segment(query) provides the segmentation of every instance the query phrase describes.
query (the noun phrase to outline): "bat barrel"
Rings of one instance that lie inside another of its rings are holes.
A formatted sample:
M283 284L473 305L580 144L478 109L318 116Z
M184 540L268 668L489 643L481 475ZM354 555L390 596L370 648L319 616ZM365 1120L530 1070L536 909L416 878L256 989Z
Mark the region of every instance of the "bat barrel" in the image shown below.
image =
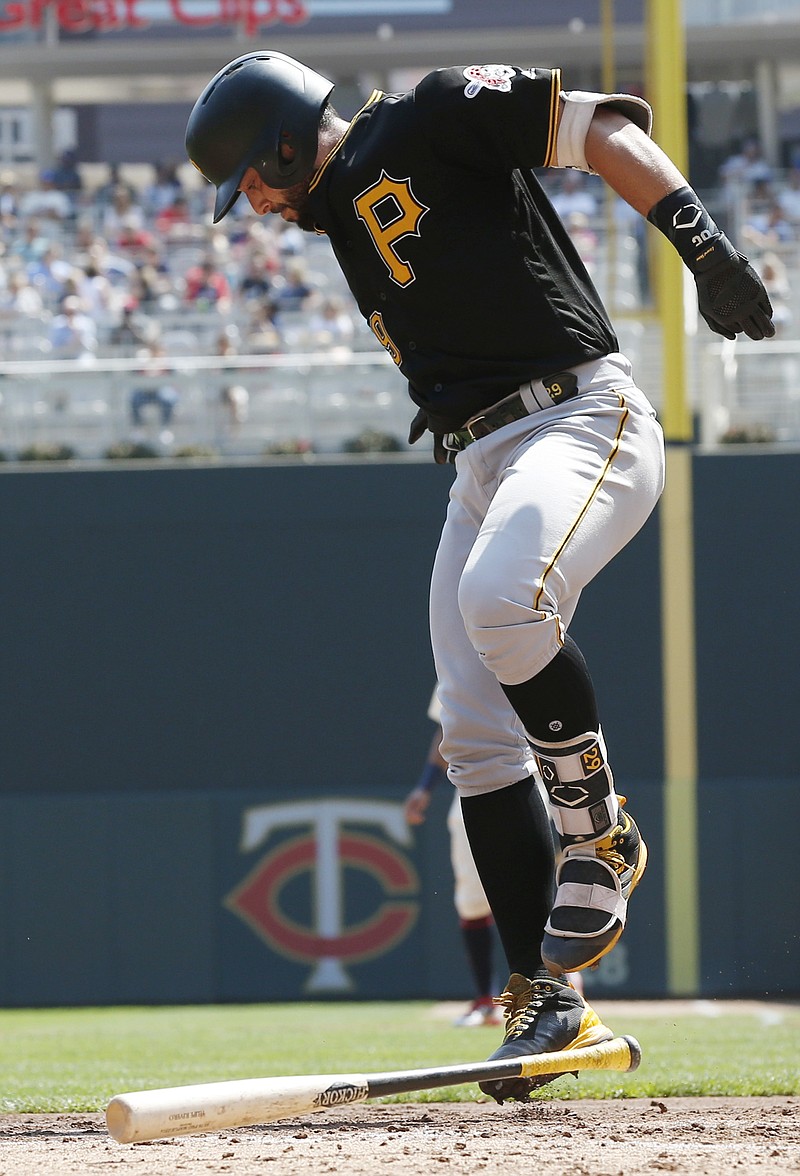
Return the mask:
M247 1079L126 1093L113 1097L106 1108L107 1127L112 1137L122 1143L195 1134L264 1123L333 1106L362 1101L368 1097L368 1079L362 1075L313 1075Z

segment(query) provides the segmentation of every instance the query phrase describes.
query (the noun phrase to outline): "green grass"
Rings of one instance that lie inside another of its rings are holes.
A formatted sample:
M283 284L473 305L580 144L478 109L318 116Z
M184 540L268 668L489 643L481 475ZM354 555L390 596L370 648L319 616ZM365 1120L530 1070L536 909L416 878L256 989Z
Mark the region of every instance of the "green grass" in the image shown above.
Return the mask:
M317 1003L139 1008L0 1010L0 1112L102 1111L110 1097L123 1091L274 1074L373 1072L483 1060L499 1042L499 1029L454 1029L448 1021L433 1016L430 1003ZM764 1012L738 1012L721 1002L713 1007L714 1015L674 1014L674 1005L664 1005L664 1015L607 1015L615 1031L636 1035L645 1053L641 1068L632 1074L582 1074L579 1081L566 1076L539 1094L544 1098L672 1097L690 1095L800 1095L800 1006L781 1005L779 1019ZM467 1101L482 1097L476 1086L471 1085L400 1096L392 1101Z

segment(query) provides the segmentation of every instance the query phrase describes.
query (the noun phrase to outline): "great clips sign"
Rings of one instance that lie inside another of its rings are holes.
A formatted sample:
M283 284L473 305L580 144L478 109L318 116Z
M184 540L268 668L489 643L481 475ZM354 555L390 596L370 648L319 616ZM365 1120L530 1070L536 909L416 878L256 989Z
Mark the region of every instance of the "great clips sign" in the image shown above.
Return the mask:
M216 0L211 4L194 0L169 0L156 4L149 0L8 0L0 9L0 31L41 28L52 11L59 28L68 33L117 32L128 30L143 30L155 24L175 23L184 27L207 28L216 25L238 25L249 35L256 35L262 28L279 23L290 25L301 24L309 19L308 4L301 0Z
M23 29L38 29L53 19L63 31L72 33L136 31L172 23L204 30L214 26L235 26L249 36L255 36L264 28L277 25L295 26L303 24L315 17L357 18L362 17L385 19L393 17L442 15L450 11L453 0L4 0L0 0L0 33Z

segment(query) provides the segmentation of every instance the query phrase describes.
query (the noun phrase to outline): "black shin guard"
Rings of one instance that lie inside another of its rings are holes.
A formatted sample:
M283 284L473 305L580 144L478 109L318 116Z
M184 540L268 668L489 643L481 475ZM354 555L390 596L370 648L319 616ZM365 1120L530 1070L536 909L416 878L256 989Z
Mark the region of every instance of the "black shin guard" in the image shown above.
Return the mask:
M549 818L534 781L527 779L491 793L462 798L461 805L470 846L497 928L510 970L530 977L542 966L540 950L544 927L549 914L553 896L554 850Z

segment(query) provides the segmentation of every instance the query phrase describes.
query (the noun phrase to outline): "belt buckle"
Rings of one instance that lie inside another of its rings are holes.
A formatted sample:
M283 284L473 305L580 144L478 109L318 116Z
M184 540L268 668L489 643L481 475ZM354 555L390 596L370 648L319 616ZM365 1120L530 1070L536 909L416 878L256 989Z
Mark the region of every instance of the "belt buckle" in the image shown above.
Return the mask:
M464 426L462 431L466 431L469 435L472 441L476 441L487 435L488 434L482 434L478 437L474 432L474 427L480 422L486 420L486 414L482 413L470 419Z
M445 433L442 439L444 448L450 452L462 452L468 445L486 435L476 436L473 430L473 426L486 419L487 414L483 413L471 418L461 429Z

